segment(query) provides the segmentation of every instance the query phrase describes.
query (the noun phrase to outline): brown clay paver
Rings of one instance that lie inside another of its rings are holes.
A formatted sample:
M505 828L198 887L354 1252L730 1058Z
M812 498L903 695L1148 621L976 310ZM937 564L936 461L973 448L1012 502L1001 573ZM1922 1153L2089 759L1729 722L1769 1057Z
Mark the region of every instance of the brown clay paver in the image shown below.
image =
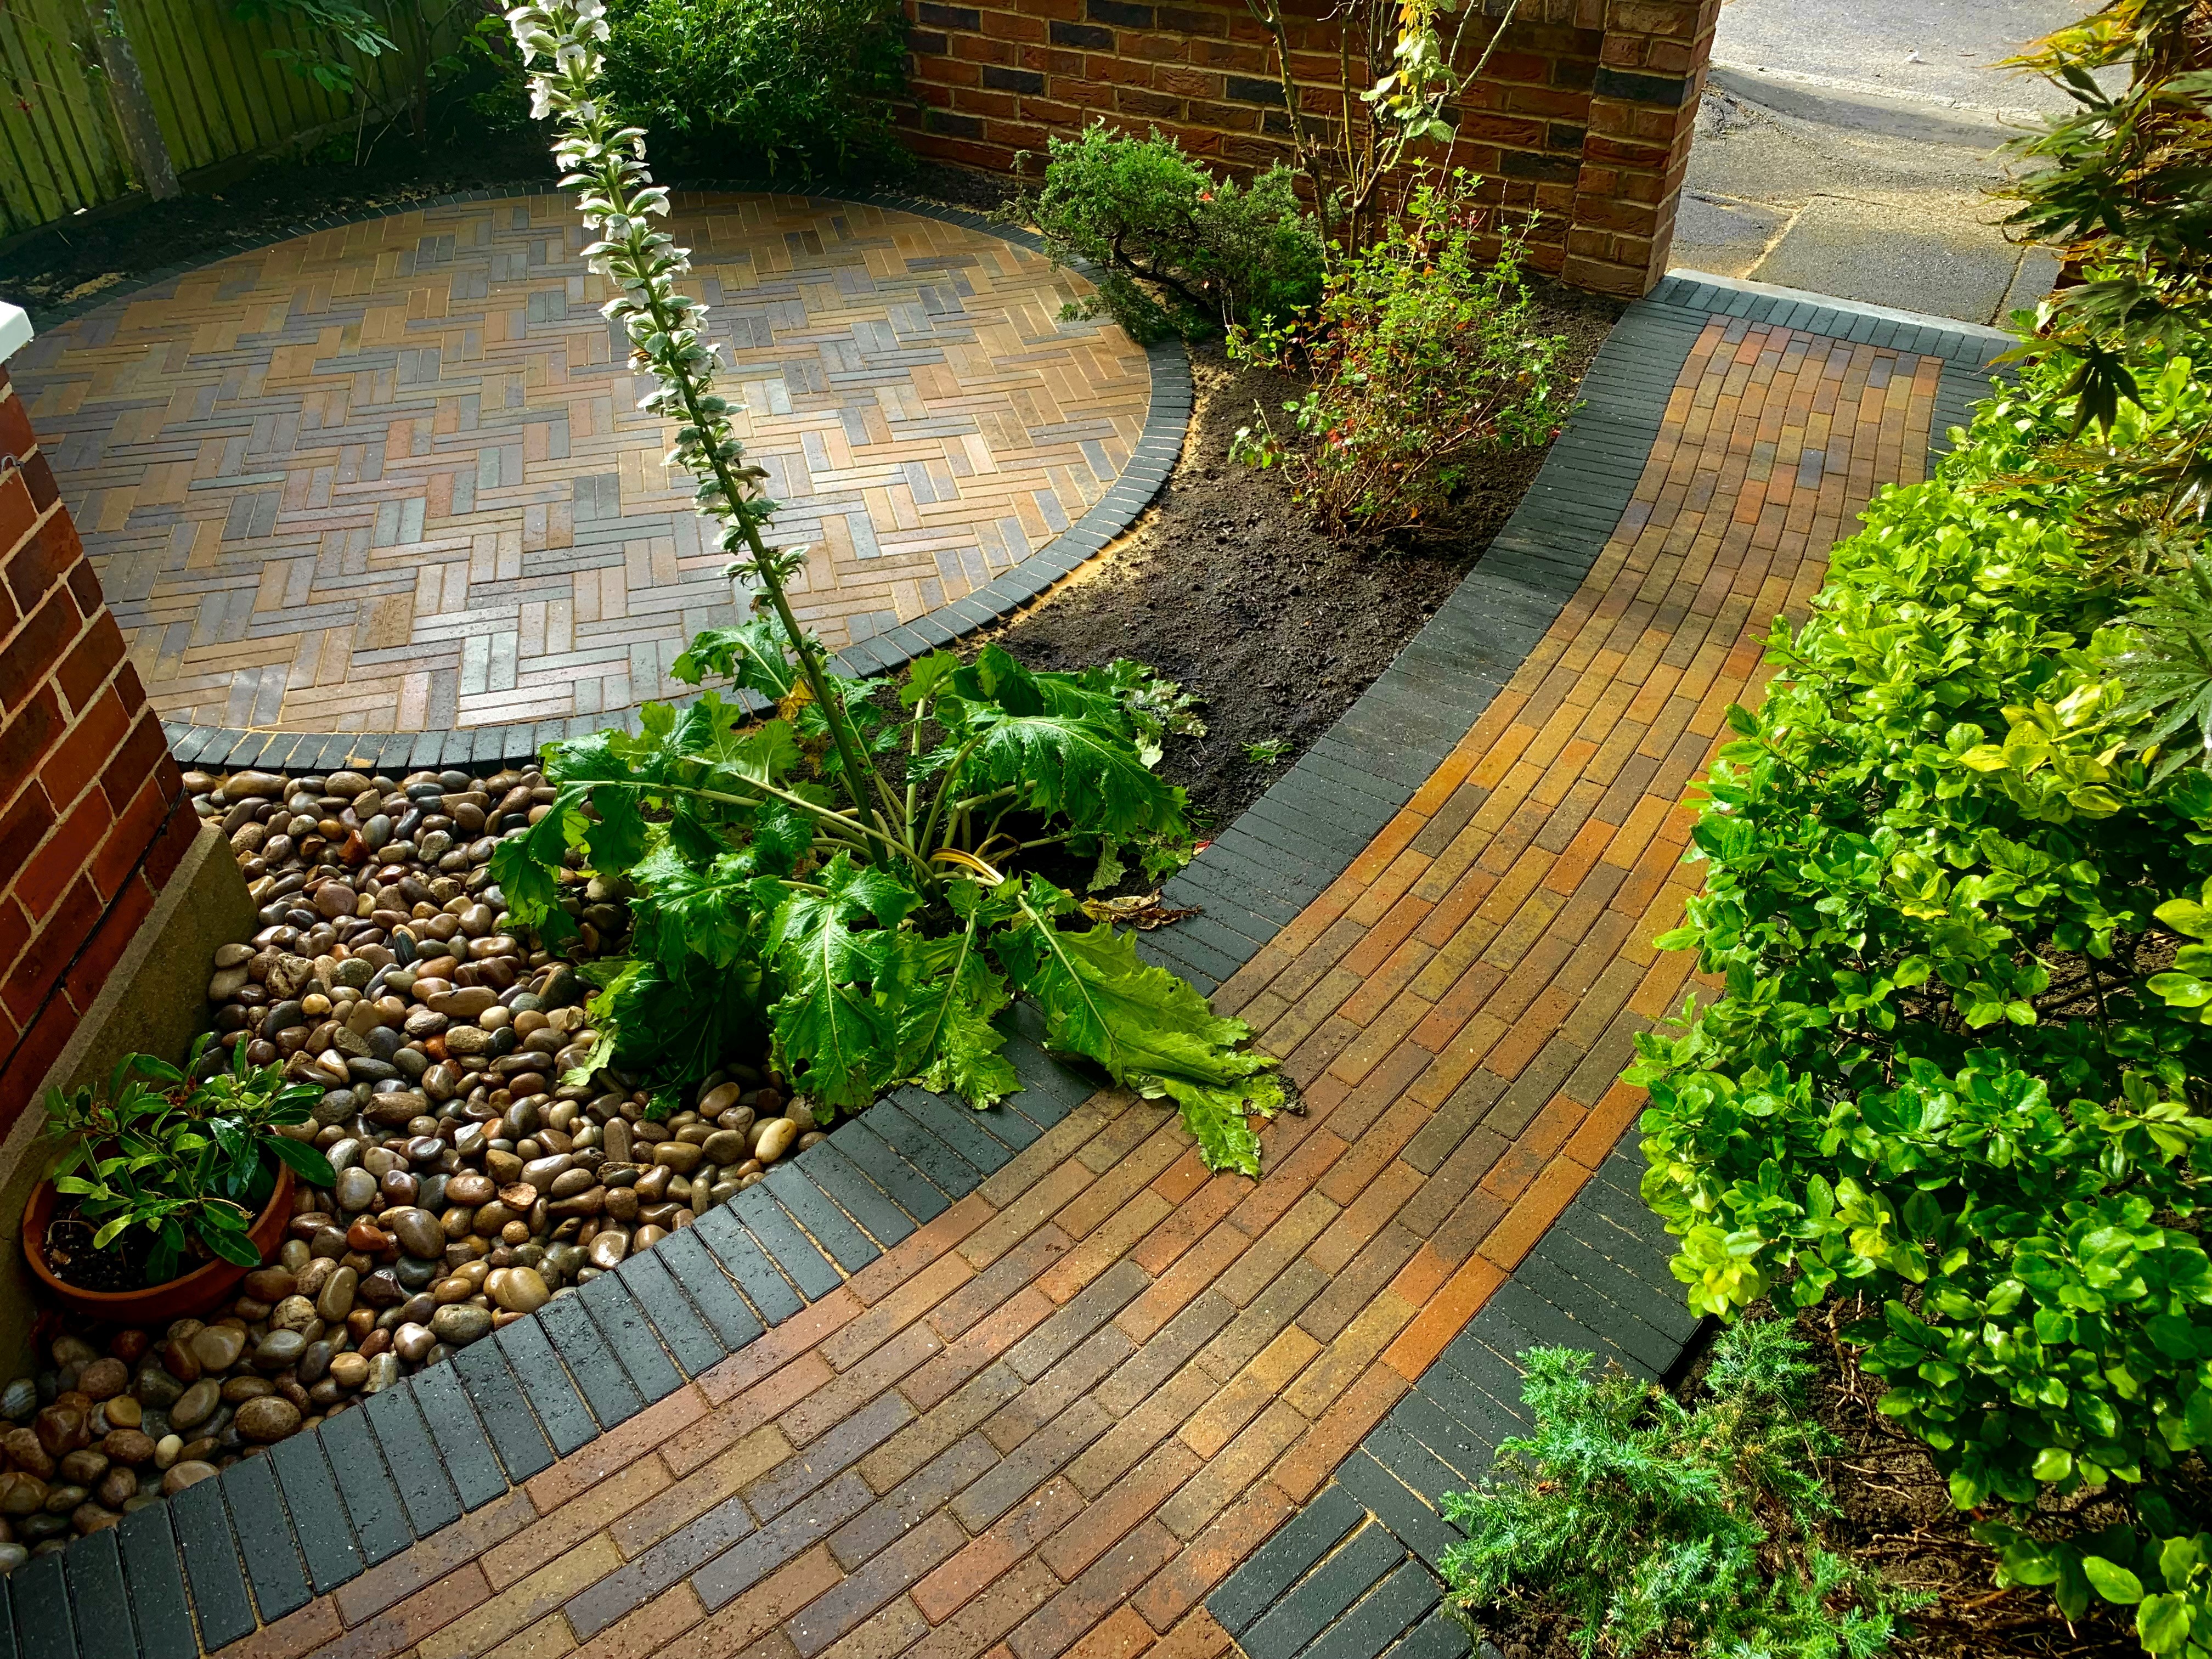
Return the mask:
M662 467L672 428L636 410L646 387L599 309L612 290L583 269L581 222L552 193L427 208L329 229L226 259L57 326L10 364L155 708L170 720L293 732L416 732L599 715L675 692L665 670L694 631L733 620L725 556L701 540L687 476ZM1141 434L1152 390L1145 351L1110 324L1059 320L1060 309L1089 287L1038 253L974 228L878 207L775 195L678 194L669 228L694 254L690 291L705 299L752 459L770 471L777 540L814 549L795 601L801 617L835 648L963 598L1050 540L1106 493Z
M1636 1031L1678 1000L1689 964L1651 949L1698 875L1680 864L1692 818L1680 801L1720 736L1726 704L1758 697L1767 619L1802 608L1873 477L1917 475L1937 385L1937 362L1770 327L1713 323L1691 351L1631 511L1554 626L1431 781L1346 873L1218 994L1220 1008L1243 1011L1303 1086L1308 1109L1265 1132L1265 1181L1204 1176L1172 1119L1123 1092L1100 1092L924 1231L650 1413L663 1429L618 1431L531 1482L532 1526L495 1522L481 1565L429 1540L410 1553L441 1563L424 1589L397 1561L377 1571L411 1599L320 1647L325 1626L301 1617L295 1652L350 1653L378 1627L377 1655L621 1653L647 1659L1109 1655L1212 1657L1231 1646L1202 1598L1325 1480L1497 1288L1633 1121L1638 1094L1615 1081ZM611 1571L733 1517L744 1524L737 1547L610 1620Z

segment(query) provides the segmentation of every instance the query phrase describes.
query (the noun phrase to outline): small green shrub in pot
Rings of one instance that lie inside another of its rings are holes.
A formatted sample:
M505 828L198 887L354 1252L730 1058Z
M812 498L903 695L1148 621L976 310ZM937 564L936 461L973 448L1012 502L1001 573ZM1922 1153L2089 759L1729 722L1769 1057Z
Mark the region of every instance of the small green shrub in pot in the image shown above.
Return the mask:
M1249 465L1283 466L1304 500L1331 525L1395 530L1431 517L1451 500L1484 453L1548 442L1572 406L1554 385L1555 363L1565 337L1539 333L1518 259L1522 237L1474 198L1478 179L1462 171L1447 182L1418 186L1406 216L1366 247L1349 252L1326 280L1322 299L1310 315L1231 333L1231 353L1241 359L1311 374L1312 390L1285 406L1306 444L1279 443L1265 424L1240 432L1231 454Z
M1658 1650L1708 1659L1867 1659L1886 1649L1899 1613L1915 1599L1820 1546L1818 1526L1836 1510L1825 1476L1840 1443L1808 1415L1804 1394L1812 1367L1787 1322L1748 1319L1722 1333L1693 1407L1617 1369L1595 1374L1591 1355L1560 1347L1534 1348L1521 1355L1533 1431L1500 1443L1496 1470L1476 1492L1445 1495L1444 1515L1469 1534L1440 1559L1454 1611L1494 1637L1509 1601L1534 1596L1566 1621L1578 1652L1626 1659Z
M193 1083L210 1038L202 1036L185 1070L148 1054L131 1054L119 1062L104 1091L51 1091L46 1104L48 1138L58 1145L48 1171L56 1190L92 1231L89 1244L95 1252L116 1252L116 1260L101 1267L48 1261L71 1283L111 1276L125 1255L136 1255L131 1230L143 1230L143 1282L160 1285L189 1268L196 1254L252 1268L262 1257L246 1234L272 1194L280 1165L313 1185L329 1187L336 1176L322 1152L283 1131L307 1124L322 1090L314 1085L286 1080L278 1066L252 1067L240 1042L232 1066ZM86 1281L87 1289L121 1288L118 1285Z
M1055 259L1085 259L1101 271L1096 296L1069 309L1078 315L1107 314L1139 341L1209 333L1229 325L1259 323L1310 304L1320 290L1322 252L1316 224L1297 202L1292 173L1279 165L1259 174L1247 185L1212 176L1156 130L1141 141L1101 125L1087 127L1077 139L1051 139L1042 187L1027 205Z
M709 177L759 176L805 180L896 169L906 160L892 129L892 108L904 91L906 16L896 0L617 0L608 9L612 31L606 49L604 94L623 121L647 129L688 173Z

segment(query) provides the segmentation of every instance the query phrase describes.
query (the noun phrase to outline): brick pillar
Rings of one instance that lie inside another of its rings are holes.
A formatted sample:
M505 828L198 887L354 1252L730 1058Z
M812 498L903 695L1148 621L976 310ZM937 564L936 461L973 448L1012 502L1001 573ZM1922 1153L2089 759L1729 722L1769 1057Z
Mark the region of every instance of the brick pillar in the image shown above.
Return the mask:
M26 409L8 382L4 362L32 334L21 311L0 303L0 1136L19 1117L191 844L198 825L175 764L36 439Z
M1721 0L1604 0L1604 28L1600 64L1591 100L1563 276L1579 286L1639 296L1663 276Z

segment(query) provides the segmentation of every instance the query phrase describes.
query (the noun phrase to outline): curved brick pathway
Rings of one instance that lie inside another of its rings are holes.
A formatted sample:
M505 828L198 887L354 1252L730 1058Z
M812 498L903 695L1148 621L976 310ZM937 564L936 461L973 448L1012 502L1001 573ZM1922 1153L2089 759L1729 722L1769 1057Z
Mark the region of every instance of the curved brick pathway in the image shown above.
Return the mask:
M607 287L581 267L582 228L557 196L442 204L324 229L204 266L46 332L12 366L155 708L177 726L368 734L521 726L606 714L673 691L665 670L694 631L732 619L724 556L699 542L687 480L663 470L664 425L635 410L639 387L599 307ZM797 608L834 649L874 638L981 590L1081 521L1130 465L1152 400L1146 353L1111 325L1059 321L1060 309L1089 286L1024 244L952 219L876 205L779 196L679 193L672 219L748 411L740 428L783 502L778 536L815 547Z
M1635 1320L1619 1274L1656 1259L1616 1151L1638 1103L1614 1081L1632 1034L1674 1004L1686 961L1648 945L1693 880L1680 802L1731 702L1757 696L1760 638L1819 584L1825 551L1881 481L1919 476L1932 429L1955 417L1984 353L1954 337L1675 283L1632 310L1592 372L1592 404L1521 513L1451 603L1328 739L1205 854L1176 890L1206 901L1203 925L1157 939L1243 1013L1303 1086L1307 1107L1263 1136L1266 1178L1207 1177L1179 1122L1160 1109L1055 1073L1024 1043L1020 1111L965 1116L922 1097L881 1104L766 1186L589 1290L180 1501L178 1536L203 1630L252 1630L247 1583L272 1620L223 1650L226 1659L1054 1659L1217 1655L1237 1641L1255 1659L1464 1652L1466 1638L1435 1613L1436 1486L1464 1479L1483 1454L1440 1381L1476 1375L1510 1405L1512 1338L1592 1332L1589 1345L1662 1370L1686 1322ZM144 1647L146 1589L175 1580L139 1516L147 1565L122 1544ZM297 1555L258 1464L272 1462L296 1522ZM1586 1241L1641 1231L1646 1262ZM782 1261L804 1297L764 1269L754 1241ZM814 1255L789 1223L801 1220L844 1271Z

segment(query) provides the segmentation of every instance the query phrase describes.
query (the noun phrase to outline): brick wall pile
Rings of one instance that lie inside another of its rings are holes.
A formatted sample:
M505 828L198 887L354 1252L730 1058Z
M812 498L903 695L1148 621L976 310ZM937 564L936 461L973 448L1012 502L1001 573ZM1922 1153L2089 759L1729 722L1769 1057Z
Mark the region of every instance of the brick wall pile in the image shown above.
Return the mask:
M189 845L197 825L175 764L35 438L26 410L0 367L0 1135L13 1124L64 1048Z
M1462 99L1454 162L1484 174L1499 200L1540 210L1530 262L1579 285L1609 292L1640 295L1662 275L1719 0L1519 0L1480 79ZM1004 172L1021 149L1035 151L1098 118L1138 134L1155 126L1208 163L1243 175L1291 158L1291 125L1269 34L1243 3L1147 3L1128 0L910 0L913 146L923 154ZM1291 74L1310 120L1338 115L1337 23L1326 21L1322 0L1293 0ZM1471 70L1498 26L1478 19L1465 32L1459 67ZM1470 0L1486 18L1502 17L1510 0Z

